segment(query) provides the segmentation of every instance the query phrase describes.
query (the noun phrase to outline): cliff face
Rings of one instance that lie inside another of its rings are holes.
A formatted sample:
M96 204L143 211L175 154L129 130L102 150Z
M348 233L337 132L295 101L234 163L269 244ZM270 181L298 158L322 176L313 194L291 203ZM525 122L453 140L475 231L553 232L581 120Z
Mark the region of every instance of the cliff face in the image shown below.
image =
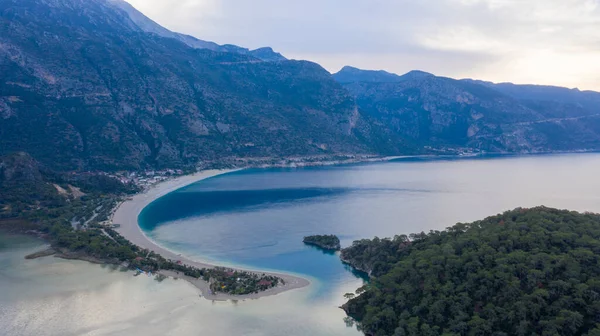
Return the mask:
M377 123L384 125L393 133L424 145L438 147L470 147L489 151L512 152L524 152L599 149L600 143L600 94L560 88L535 86L521 86L509 84L497 84L468 80L456 80L416 71L400 76L384 72L366 71L348 67L333 76L355 96L361 112Z
M368 134L372 129L362 121L352 97L320 65L303 61L266 62L248 55L193 48L178 40L143 31L131 18L131 14L103 0L7 0L0 2L0 116L0 136L3 142L1 153L24 150L45 164L62 169L111 169L182 165L229 155L248 156L264 156L326 154L345 152L366 153L372 151L355 133Z

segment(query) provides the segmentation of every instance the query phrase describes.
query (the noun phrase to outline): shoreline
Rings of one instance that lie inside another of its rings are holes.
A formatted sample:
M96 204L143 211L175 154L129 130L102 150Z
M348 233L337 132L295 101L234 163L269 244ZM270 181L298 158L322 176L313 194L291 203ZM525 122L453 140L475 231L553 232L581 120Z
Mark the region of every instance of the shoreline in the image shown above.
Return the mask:
M167 259L178 260L184 264L198 268L206 268L211 269L219 266L186 257L161 246L145 235L138 223L138 216L145 207L162 196L189 185L209 178L241 170L242 169L230 169L226 170L208 170L189 175L181 176L155 185L143 192L139 193L119 204L111 217L112 223L121 225L115 230L123 237L139 247L156 253ZM196 287L202 292L202 296L208 300L222 301L233 300L260 299L258 298L275 295L292 290L307 287L311 282L304 278L288 274L254 270L241 269L235 267L231 269L259 274L265 274L279 277L285 281L285 285L281 285L262 292L244 295L232 295L224 293L211 293L208 282L190 277L170 270L162 270L158 273L174 278L179 278L187 281Z
M256 299L310 286L311 281L300 276L268 270L246 269L234 266L226 266L187 257L160 245L144 234L137 220L139 215L144 208L157 199L179 189L194 183L213 177L250 168L297 168L383 162L388 162L400 159L421 158L438 158L451 157L461 159L471 159L483 157L487 155L512 156L522 156L566 154L578 154L570 152L550 152L548 153L523 154L505 153L491 153L467 155L442 155L436 154L372 157L362 157L343 160L329 160L304 162L293 159L285 162L265 164L251 164L243 168L202 170L193 174L185 175L156 184L118 204L112 214L110 219L112 223L122 225L116 231L133 244L161 255L166 259L179 260L184 264L198 268L205 268L226 267L234 270L277 276L285 281L285 285L272 288L266 291L245 295L234 295L223 293L211 293L207 282L180 274L174 271L161 270L159 273L172 278L183 279L199 289L206 299L218 301Z

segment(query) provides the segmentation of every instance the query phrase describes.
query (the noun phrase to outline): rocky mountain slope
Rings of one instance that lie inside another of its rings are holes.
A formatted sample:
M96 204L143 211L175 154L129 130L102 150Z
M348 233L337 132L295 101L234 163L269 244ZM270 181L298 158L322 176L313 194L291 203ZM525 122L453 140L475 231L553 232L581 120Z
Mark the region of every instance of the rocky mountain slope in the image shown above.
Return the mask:
M265 62L248 55L193 48L179 40L141 31L128 13L104 0L0 0L0 11L0 121L1 154L24 150L41 162L55 169L133 169L145 166L172 166L196 163L201 160L214 160L227 155L260 157L373 152L371 145L383 141L387 152L397 152L406 147L402 141L393 141L362 118L351 95L317 64L304 61Z
M470 80L455 80L417 71L400 76L384 72L368 71L346 67L333 77L345 86L356 98L360 111L375 123L387 126L390 131L404 138L411 139L420 144L436 147L470 147L487 151L508 152L538 152L600 149L600 94L562 88L505 84L495 84Z
M600 93L592 91L581 91L578 89L570 89L562 87L537 85L517 85L510 83L494 83L476 80L471 80L467 79L463 81L468 81L489 87L510 96L535 109L541 110L547 117L566 118L570 117L593 116L600 113Z
M333 76L316 63L287 60L269 48L250 50L230 45L222 46L166 30L121 0L0 0L0 155L24 151L48 168L55 170L111 170L159 167L192 166L201 161L218 161L226 157L279 157L354 154L394 155L459 151L470 148L488 151L523 152L600 149L600 119L596 108L599 94L555 88L513 86L466 80L455 80L417 71L401 76L381 71L368 71L347 67Z
M47 181L47 175L53 175L48 172L44 172L42 167L32 157L25 153L19 152L4 156L0 156L0 219L7 217L11 217L16 214L38 207L64 203L65 199L61 197L54 186Z

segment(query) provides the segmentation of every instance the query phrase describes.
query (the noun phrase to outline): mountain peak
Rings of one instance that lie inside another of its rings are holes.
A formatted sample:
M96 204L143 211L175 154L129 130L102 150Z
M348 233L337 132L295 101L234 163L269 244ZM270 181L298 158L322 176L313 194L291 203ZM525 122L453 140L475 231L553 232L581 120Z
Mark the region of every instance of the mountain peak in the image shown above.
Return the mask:
M251 51L248 53L252 56L260 59L266 61L283 61L288 59L281 54L276 52L270 47L263 47Z
M364 82L397 82L402 80L400 76L383 70L365 70L350 66L344 66L339 72L334 74L333 76L337 81L341 83Z
M430 73L419 70L413 70L401 76L402 78L409 79L418 79L430 77L432 77L436 76Z
M399 82L407 80L416 80L434 77L434 75L420 70L413 70L401 76L382 70L365 70L350 66L344 66L339 72L333 75L336 80L341 83L365 82L374 83L390 83Z
M343 67L339 72L351 72L364 71L360 69L352 66L347 65Z
M245 55L249 55L264 61L273 61L286 60L286 58L280 54L273 51L271 47L260 48L254 51L235 45L230 44L220 45L214 42L202 40L192 36L171 31L165 28L146 16L124 0L107 0L107 3L125 12L134 25L144 32L154 34L162 37L175 39L180 41L195 49L206 49L219 52L224 52L235 53Z

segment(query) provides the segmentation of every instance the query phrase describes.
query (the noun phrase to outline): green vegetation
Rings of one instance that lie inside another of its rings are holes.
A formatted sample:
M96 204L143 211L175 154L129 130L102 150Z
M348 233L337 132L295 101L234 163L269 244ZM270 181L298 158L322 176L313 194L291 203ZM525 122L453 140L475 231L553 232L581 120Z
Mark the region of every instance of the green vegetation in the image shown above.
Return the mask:
M167 260L151 251L141 249L128 241L106 225L112 211L120 200L139 190L135 185L122 183L115 179L100 173L55 173L41 169L39 164L27 153L16 153L6 156L0 156L0 229L11 232L34 233L45 238L62 257L114 264L123 264L131 268L155 273L160 270L173 270L191 277L203 279L210 282L213 292L223 292L233 294L250 294L265 290L284 282L280 278L246 272L237 272L226 268L198 269Z
M12 218L24 212L31 211L40 207L58 207L66 205L67 200L59 195L56 188L49 183L43 183L42 178L42 174L36 161L32 157L25 153L13 153L12 155L0 156L0 218ZM51 180L55 176L50 176Z
M334 235L315 235L309 236L304 237L303 242L308 245L316 246L322 249L336 251L341 249L340 241L338 237Z
M134 184L124 184L115 179L100 173L59 173L45 168L27 153L20 152L0 157L0 219L21 217L35 213L41 213L44 217L42 210L46 209L51 213L55 209L63 209L67 212L81 212L79 207L90 205L88 209L82 213L82 218L91 214L95 208L91 208L93 202L97 206L104 206L104 211L100 212L101 217L100 221L108 219L107 215L112 205L99 201L107 195L117 195L132 194L140 190ZM89 204L88 200L95 200Z
M238 295L256 293L279 285L283 280L276 277L232 270L227 268L201 269L181 264L175 261L168 260L157 254L134 245L110 228L99 224L107 218L119 199L115 196L108 196L97 195L70 202L67 206L51 209L41 209L29 215L28 221L39 224L37 230L42 233L55 249L59 250L63 257L91 260L114 264L123 264L132 269L138 269L148 272L156 273L160 270L172 270L191 277L200 278L211 283L211 289L215 292L220 292ZM73 225L74 221L84 224Z
M539 207L532 209L518 209L470 224L458 224L441 232L435 231L390 239L361 240L342 252L342 256L349 264L355 264L374 276L369 285L359 289L357 296L344 305L345 311L359 322L359 328L369 335L600 335L600 267L598 262L600 251L600 215L579 213Z
M209 273L210 289L214 292L223 292L235 295L241 295L255 293L269 289L278 285L283 280L277 277L263 274L254 274L243 271L239 271L223 268L217 268L210 270L204 270Z
M201 269L181 264L175 261L168 260L157 254L134 245L124 238L111 228L100 225L100 221L105 219L118 200L114 197L102 196L97 196L71 202L68 206L52 209L42 209L28 216L29 221L37 224L37 231L43 234L53 247L58 250L63 257L97 261L113 264L124 264L130 268L155 273L161 270L172 270L191 277L200 278L211 283L211 289L215 292L220 292L238 295L256 293L279 285L283 280L276 277L232 270L227 268ZM80 223L87 223L83 226L73 224L73 219L81 219Z

